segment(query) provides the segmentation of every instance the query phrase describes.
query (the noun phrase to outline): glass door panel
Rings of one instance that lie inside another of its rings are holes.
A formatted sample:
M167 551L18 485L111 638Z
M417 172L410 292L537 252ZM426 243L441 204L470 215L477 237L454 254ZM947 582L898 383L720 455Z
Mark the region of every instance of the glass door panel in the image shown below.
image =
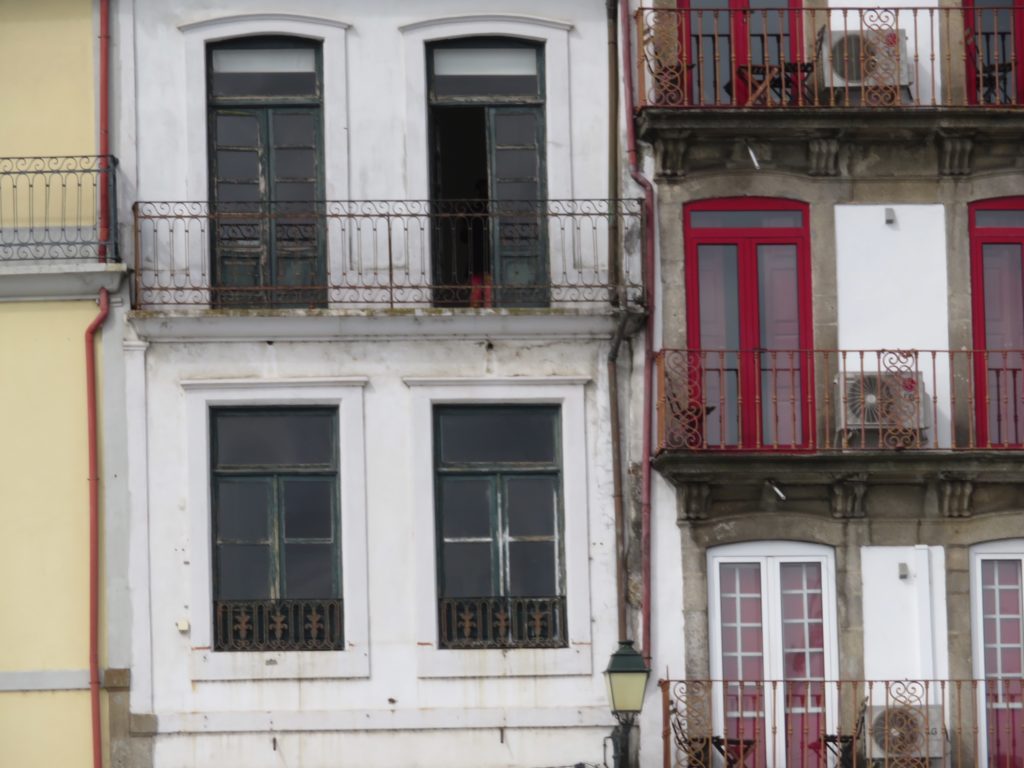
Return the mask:
M794 446L802 443L802 424L801 415L803 410L797 248L791 244L758 244L756 248L758 268L759 349L762 443L774 446Z
M1024 766L1024 639L1024 610L1022 606L1021 561L1015 560L983 560L981 566L982 611L985 690L985 726L988 766Z
M1024 393L1024 356L1020 353L1024 348L1024 282L1022 278L1022 247L1020 243L987 243L982 245L982 260L984 285L985 363L988 439L992 445L1017 445L1024 442L1024 415L1020 407Z
M700 347L703 359L696 362L701 374L700 390L703 397L703 411L706 441L710 445L735 445L739 443L741 406L739 351L741 347L739 301L739 250L736 244L700 244L697 249L698 257L700 303Z

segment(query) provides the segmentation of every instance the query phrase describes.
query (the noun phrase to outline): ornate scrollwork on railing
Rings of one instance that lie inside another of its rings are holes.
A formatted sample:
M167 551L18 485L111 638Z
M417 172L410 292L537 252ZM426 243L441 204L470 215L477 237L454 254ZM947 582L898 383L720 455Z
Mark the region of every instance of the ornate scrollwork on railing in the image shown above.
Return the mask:
M663 450L697 450L705 447L705 432L707 409L702 401L700 382L700 353L686 350L664 350L661 355L663 377L661 382L663 397L659 403L661 415Z
M230 601L218 600L214 602L214 651L293 651L298 650L317 651L344 650L343 603L340 599L288 599L284 600Z
M900 101L900 38L897 9L869 8L862 10L860 18L865 34L859 48L862 83L862 100L865 105L874 107L899 105Z
M687 105L687 93L685 85L685 77L688 70L688 52L682 42L684 38L681 25L683 16L674 10L640 10L641 17L637 26L641 35L640 52L644 88L645 92L641 94L641 103L657 107L677 107Z
M712 685L711 681L662 681L667 703L667 718L670 726L667 738L671 738L672 765L678 768L713 768L713 751Z
M479 598L443 598L439 600L439 647L450 649L499 648L547 648L566 647L568 643L566 620L566 601L564 597L483 597Z
M918 353L911 350L882 350L879 354L879 368L881 372L878 389L879 439L880 447L895 449L915 447L922 444L924 420L926 413L923 397L923 383L918 362Z

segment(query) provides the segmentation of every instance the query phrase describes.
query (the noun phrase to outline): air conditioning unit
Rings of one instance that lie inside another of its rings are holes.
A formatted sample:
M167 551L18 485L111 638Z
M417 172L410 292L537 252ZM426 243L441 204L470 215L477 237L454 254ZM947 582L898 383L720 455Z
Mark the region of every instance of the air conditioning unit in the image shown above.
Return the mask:
M904 30L866 30L853 31L831 31L829 40L821 52L823 72L822 80L827 88L838 90L852 89L889 88L897 90L913 83L913 65L908 53L907 36Z
M836 400L838 407L836 411L837 429L850 431L871 430L924 430L930 426L930 411L927 394L920 372L882 372L866 371L841 373L836 380L837 391Z
M885 760L887 765L892 761L942 758L945 751L945 730L942 705L915 706L899 705L871 705L866 722L867 730L867 756L869 760Z

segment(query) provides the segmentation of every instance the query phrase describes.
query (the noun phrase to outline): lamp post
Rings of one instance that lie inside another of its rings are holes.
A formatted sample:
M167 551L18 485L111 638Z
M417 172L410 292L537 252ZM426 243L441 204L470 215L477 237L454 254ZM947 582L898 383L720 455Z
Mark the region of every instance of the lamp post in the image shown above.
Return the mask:
M630 749L630 736L636 717L642 709L645 689L650 672L642 657L634 648L632 640L622 640L619 647L612 655L605 673L610 707L619 724L613 735L616 768L630 768L632 761L632 753Z

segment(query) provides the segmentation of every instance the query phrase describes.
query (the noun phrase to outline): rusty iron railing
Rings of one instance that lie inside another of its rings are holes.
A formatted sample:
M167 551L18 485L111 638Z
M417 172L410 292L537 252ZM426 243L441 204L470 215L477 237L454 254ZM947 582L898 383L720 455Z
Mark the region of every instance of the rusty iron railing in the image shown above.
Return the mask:
M928 108L951 107L1016 108L1024 106L1021 22L1024 6L988 8L980 1L972 7L875 7L867 8L781 7L773 9L702 9L642 8L637 11L639 108L798 108Z
M267 651L304 650L317 651L344 650L343 601L339 599L278 599L280 600L214 601L214 651Z
M642 201L627 200L459 201L338 201L213 206L202 202L139 202L133 207L136 263L134 307L154 310L185 305L219 308L306 307L313 308L394 306L491 307L545 307L624 304L641 300L642 258L625 244L641 242Z
M0 157L0 263L45 260L78 261L117 260L117 220L116 159L112 156L45 156L41 157ZM100 211L105 193L110 219L108 231L102 231Z
M739 350L723 351L666 349L656 355L657 379L658 448L662 451L883 451L1024 449L1024 350Z
M462 598L440 598L439 603L439 647L450 649L523 648L547 648L566 647L568 643L566 620L566 601L564 597L466 597Z
M1005 768L1024 766L1024 677L983 680L799 680L785 681L661 680L664 768L719 768L723 766L758 768Z

